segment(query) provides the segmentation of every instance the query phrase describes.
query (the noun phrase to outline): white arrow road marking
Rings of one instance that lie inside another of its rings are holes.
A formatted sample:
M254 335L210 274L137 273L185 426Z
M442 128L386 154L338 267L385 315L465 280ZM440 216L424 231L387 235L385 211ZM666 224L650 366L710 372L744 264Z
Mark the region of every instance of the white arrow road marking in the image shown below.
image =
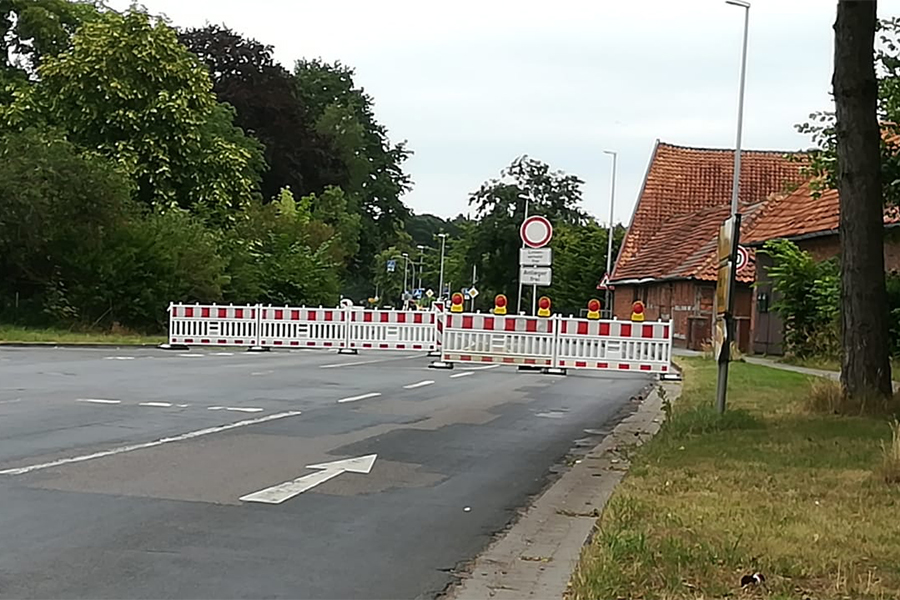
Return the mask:
M23 467L0 470L0 475L20 475L68 464L83 462L115 455L158 446L168 443L184 441L208 435L243 427L301 415L301 411L289 411L228 424L194 431L145 443L129 445L85 455L59 459L51 462L37 464Z
M468 372L463 372L455 374L450 376L450 378L459 378L473 375L474 373L471 371L466 371Z
M382 393L374 392L356 396L342 399L338 400L338 403L347 403L354 402L377 397L381 396Z
M404 389L414 389L431 385L436 382L432 380L426 380L417 383L404 386Z
M94 398L77 398L76 402L88 403L103 404L120 404L121 400L100 399Z
M318 472L303 476L293 480L243 496L239 499L244 502L255 502L271 504L279 504L315 487L345 472L367 474L371 471L378 454L371 454L364 456L313 465L308 465L307 468L320 470Z

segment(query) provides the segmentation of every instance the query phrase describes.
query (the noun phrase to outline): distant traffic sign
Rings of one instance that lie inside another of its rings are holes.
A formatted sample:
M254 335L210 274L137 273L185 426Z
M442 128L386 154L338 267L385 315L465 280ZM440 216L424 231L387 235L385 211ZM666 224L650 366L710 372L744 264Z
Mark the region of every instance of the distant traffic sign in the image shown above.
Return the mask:
M550 286L552 282L552 267L532 267L522 266L520 272L521 283L527 285L546 286Z
M431 298L434 296L434 292L432 289L428 289L425 293L426 297Z
M395 271L396 267L396 261L394 260L388 260L386 265L388 274L389 273L393 273Z
M520 266L550 266L552 263L552 250L549 248L520 248Z
M548 220L542 216L535 215L527 218L522 224L520 228L520 235L523 242L528 246L532 248L541 248L547 245L552 238L553 230L552 226Z
M743 246L739 245L737 251L737 258L735 267L736 271L739 271L745 267L749 262L749 251Z

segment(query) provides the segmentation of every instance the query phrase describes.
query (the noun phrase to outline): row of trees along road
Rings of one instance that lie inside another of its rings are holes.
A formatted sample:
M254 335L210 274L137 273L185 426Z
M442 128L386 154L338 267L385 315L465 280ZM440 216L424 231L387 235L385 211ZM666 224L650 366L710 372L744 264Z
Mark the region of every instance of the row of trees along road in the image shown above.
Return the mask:
M343 293L359 302L379 288L384 299L399 300L401 281L386 277L386 258L427 246L423 276L433 288L438 282L437 233L448 233L446 280L460 288L476 265L485 299L497 292L514 293L518 223L524 211L523 193L536 197L530 212L543 212L557 224L555 288L557 304L577 309L592 295L605 263L605 232L579 208L581 182L528 158L514 162L501 180L488 182L471 197L474 216L447 221L430 215L413 215L401 199L413 184L403 168L410 152L404 143L393 143L374 113L373 99L355 84L352 68L319 60L299 60L290 71L273 59L273 48L219 26L180 30L136 7L119 14L96 0L2 0L0 10L0 319L38 325L121 326L141 330L159 330L165 322L169 301L335 304Z

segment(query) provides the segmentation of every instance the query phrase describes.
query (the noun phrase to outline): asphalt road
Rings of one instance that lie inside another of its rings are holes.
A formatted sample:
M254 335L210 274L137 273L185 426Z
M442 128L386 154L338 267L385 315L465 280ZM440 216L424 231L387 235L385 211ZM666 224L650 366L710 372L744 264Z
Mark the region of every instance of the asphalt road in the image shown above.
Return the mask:
M628 409L649 378L575 373L560 377L500 368L430 370L425 356L399 353L344 356L322 352L243 352L134 350L0 349L0 598L434 598L545 487L573 448L592 446ZM240 499L299 478L275 504ZM334 467L311 469L307 466L369 456L350 466L360 471L337 474Z

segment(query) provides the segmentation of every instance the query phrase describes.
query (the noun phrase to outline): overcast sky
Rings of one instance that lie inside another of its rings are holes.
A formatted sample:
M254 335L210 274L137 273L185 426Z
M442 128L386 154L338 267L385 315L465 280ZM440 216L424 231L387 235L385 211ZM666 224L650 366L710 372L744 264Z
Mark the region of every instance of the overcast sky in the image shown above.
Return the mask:
M523 153L585 179L585 208L604 222L608 221L611 159L601 152L607 148L619 152L615 220L629 222L655 139L673 144L734 148L743 11L720 0L517 0L460 0L442 3L407 0L143 0L150 13L165 13L178 27L220 23L275 47L277 59L289 68L298 57L339 60L356 68L356 82L374 97L376 114L395 140L407 140L415 154L405 165L416 186L404 200L414 211L450 217L467 210L468 194ZM744 148L796 150L810 145L793 127L812 111L829 107L835 3L829 0L755 0L751 8ZM900 15L900 0L881 0L880 16ZM114 0L112 6L126 8L129 0Z

